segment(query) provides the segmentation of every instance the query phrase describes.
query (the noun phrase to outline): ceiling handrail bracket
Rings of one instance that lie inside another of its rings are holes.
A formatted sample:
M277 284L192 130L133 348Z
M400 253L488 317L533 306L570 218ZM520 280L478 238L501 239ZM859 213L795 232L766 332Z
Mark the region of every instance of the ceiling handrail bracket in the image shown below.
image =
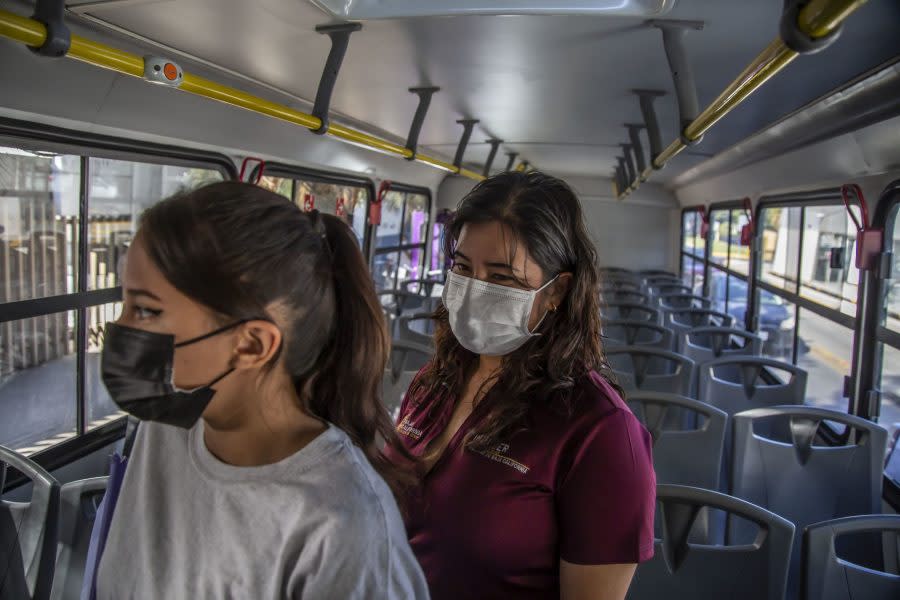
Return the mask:
M686 135L685 130L699 115L700 111L695 79L687 54L684 42L684 37L688 30L702 30L704 26L704 21L650 20L647 24L662 30L664 47L675 87L679 113L679 130L682 142L687 146L699 143L702 139L702 135L692 138Z
M406 160L414 161L416 157L416 153L419 135L429 108L432 97L436 92L440 91L440 87L430 86L425 87L417 87L409 88L409 92L419 95L419 102L407 137L406 148L412 152Z
M319 128L311 130L314 134L323 135L328 132L330 104L333 91L349 42L350 35L355 31L359 31L363 26L359 23L344 23L340 24L319 25L315 28L316 32L328 35L331 41L331 48L325 64L316 95L312 115L321 121Z
M459 143L453 163L457 168L461 168L463 157L474 127L480 121L476 119L462 119L457 121L457 123L463 125L464 129L461 137Z
M37 0L32 18L46 26L46 38L42 46L29 46L30 50L43 56L57 58L65 56L71 47L71 33L64 20L65 6L65 0Z

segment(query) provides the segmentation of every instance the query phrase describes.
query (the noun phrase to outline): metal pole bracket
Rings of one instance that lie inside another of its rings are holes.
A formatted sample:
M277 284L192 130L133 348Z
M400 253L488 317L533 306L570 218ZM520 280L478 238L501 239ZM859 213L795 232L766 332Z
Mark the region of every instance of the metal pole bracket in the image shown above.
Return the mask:
M439 91L439 87L430 86L428 87L417 87L409 88L409 92L419 95L419 102L407 137L406 148L412 152L411 156L407 160L413 161L416 157L416 153L419 135L429 108L433 94Z
M312 114L322 122L319 128L311 131L318 135L323 135L328 132L330 104L333 91L349 42L349 36L363 27L360 23L341 23L343 24L320 25L315 28L316 32L328 35L331 41L331 48L325 64L316 95Z
M65 0L37 0L32 18L44 24L46 28L46 37L44 43L39 47L28 47L34 52L43 56L58 58L66 55L71 45L71 33L64 20L65 6Z
M485 141L490 144L491 148L489 155L484 167L483 174L486 178L490 176L490 171L500 146L504 141L496 138L492 138Z
M675 88L679 110L681 141L687 146L698 143L702 137L693 140L684 135L684 130L696 119L700 112L695 79L688 58L684 42L684 37L688 30L702 30L705 22L699 21L665 20L649 20L646 25L658 28L662 31L664 46Z
M634 154L639 178L646 168L645 158L639 133L645 126L641 124L632 124L626 123L624 125L628 131L631 144Z
M475 125L481 121L474 119L462 119L457 121L457 123L463 125L464 130L459 143L453 163L457 168L461 167L465 151Z
M779 33L782 40L788 48L799 54L810 54L819 52L828 47L840 37L844 25L840 25L831 32L823 37L817 38L812 37L800 29L799 24L800 11L808 4L808 0L786 0L779 27Z
M631 91L638 96L644 121L648 134L650 149L649 163L654 169L658 169L654 162L656 157L663 152L661 132L658 120L654 106L654 102L656 98L666 95L666 92L658 90L635 89Z
M518 157L518 153L514 152L507 152L508 160L505 170L505 172L509 172L513 170L515 163L516 158Z

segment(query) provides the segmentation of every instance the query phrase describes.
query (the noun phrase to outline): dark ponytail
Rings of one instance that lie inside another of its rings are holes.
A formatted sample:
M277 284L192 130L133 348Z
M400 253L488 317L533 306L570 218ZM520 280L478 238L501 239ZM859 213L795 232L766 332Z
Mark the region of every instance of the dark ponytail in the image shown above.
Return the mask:
M268 317L282 328L283 342L278 358L292 378L304 410L344 430L397 495L401 484L408 482L407 476L384 456L382 440L397 453L412 460L397 436L381 398L381 383L391 344L371 277L352 230L336 216L302 212L297 206L277 194L252 185L236 182L217 183L162 201L143 214L140 231L150 256L172 286L216 312L223 322Z

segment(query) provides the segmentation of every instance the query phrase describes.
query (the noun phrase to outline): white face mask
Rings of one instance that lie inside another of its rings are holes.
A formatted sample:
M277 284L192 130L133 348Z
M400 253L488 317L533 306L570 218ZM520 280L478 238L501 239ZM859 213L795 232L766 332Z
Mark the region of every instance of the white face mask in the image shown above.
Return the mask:
M450 272L443 293L443 302L449 313L449 322L454 335L463 347L477 355L502 356L516 350L536 334L529 330L529 322L536 295L555 281L556 277L537 290L519 290L470 278Z

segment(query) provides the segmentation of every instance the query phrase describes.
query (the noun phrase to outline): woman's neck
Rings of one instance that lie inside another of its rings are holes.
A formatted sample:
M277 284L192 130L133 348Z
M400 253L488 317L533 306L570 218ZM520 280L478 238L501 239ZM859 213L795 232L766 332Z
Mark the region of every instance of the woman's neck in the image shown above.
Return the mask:
M327 429L327 424L301 410L297 394L292 388L279 394L267 394L266 400L245 404L249 408L226 422L204 421L204 441L208 450L217 458L227 464L244 467L259 466L276 463L296 453ZM262 393L257 389L256 394Z

